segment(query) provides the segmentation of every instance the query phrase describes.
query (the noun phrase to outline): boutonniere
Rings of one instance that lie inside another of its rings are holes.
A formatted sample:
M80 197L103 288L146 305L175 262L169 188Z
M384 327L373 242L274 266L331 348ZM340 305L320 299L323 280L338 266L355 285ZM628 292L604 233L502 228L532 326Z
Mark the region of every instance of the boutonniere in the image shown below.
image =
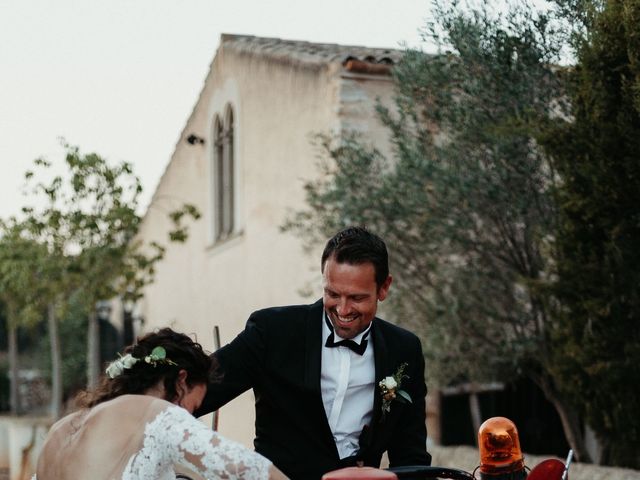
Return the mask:
M396 400L402 403L412 403L412 399L408 393L400 388L404 380L409 378L409 376L403 373L407 366L407 363L402 363L392 376L388 376L379 382L379 386L382 397L382 413L383 417L390 411L392 402Z

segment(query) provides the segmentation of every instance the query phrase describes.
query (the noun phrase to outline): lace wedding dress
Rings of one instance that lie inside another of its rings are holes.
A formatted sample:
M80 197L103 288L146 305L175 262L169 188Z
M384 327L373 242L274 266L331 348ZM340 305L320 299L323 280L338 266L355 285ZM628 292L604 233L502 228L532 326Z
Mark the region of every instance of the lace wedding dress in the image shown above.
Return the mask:
M271 462L234 441L226 439L208 428L183 408L172 405L159 412L145 427L142 447L129 458L121 477L116 477L125 480L175 480L176 474L175 467L183 467L205 479L256 480L265 480L269 478L269 469ZM84 478L91 478L91 471ZM35 474L32 480L37 480Z
M130 459L121 480L175 480L174 464L182 465L208 479L228 479L261 480L268 479L270 462L236 442L223 438L192 417L187 411L180 407L170 406L145 427L144 447Z

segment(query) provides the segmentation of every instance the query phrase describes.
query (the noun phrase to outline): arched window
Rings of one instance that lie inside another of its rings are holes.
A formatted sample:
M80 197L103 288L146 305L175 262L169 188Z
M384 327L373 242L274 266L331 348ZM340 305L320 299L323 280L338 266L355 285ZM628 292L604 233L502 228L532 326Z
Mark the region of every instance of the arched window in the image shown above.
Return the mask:
M224 152L223 179L223 232L227 235L232 234L234 227L234 135L234 120L233 111L230 106L227 106L225 120L224 143L225 141Z
M233 233L234 227L234 117L232 108L228 104L223 122L217 114L214 119L213 134L214 138L213 147L213 171L214 206L214 237L216 241L224 239Z

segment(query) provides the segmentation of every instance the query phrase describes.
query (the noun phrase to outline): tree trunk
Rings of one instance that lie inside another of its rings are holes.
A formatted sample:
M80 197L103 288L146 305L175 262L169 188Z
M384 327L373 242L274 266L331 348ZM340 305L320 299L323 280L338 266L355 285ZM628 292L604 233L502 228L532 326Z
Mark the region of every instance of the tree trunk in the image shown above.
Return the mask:
M592 460L587 450L583 434L579 417L564 401L559 393L553 385L551 379L544 374L532 376L533 381L539 386L547 398L553 405L560 418L565 436L578 461L584 463L592 463Z
M133 344L135 339L134 335L133 316L133 307L127 303L131 303L133 302L122 301L123 307L123 333L121 345L119 345L119 348Z
M477 447L478 443L477 442L478 437L477 434L479 430L482 423L482 418L480 406L479 401L478 393L475 389L470 392L469 399L469 406L472 422L475 442Z
M87 388L91 389L97 386L100 374L100 336L98 318L94 308L89 314L89 318L87 344Z
M17 327L15 325L15 318L12 312L9 312L7 321L8 329L8 357L11 381L10 384L10 410L12 415L19 415L21 412L21 406L19 390L18 367Z
M55 305L52 301L47 308L47 317L51 348L52 380L51 405L51 414L54 420L61 418L62 410L63 393L62 382L61 351L58 327L55 311Z

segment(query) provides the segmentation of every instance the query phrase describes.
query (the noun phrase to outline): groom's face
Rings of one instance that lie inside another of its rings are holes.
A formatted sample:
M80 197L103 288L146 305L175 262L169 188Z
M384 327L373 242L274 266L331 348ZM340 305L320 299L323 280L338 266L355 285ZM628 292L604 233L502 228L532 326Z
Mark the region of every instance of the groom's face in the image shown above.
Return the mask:
M386 298L391 282L391 276L389 276L382 286L378 287L375 280L375 269L373 264L369 262L361 264L337 263L333 257L329 257L325 263L323 271L323 298L324 308L337 334L342 338L351 339L366 329L374 318L377 310L377 303Z

